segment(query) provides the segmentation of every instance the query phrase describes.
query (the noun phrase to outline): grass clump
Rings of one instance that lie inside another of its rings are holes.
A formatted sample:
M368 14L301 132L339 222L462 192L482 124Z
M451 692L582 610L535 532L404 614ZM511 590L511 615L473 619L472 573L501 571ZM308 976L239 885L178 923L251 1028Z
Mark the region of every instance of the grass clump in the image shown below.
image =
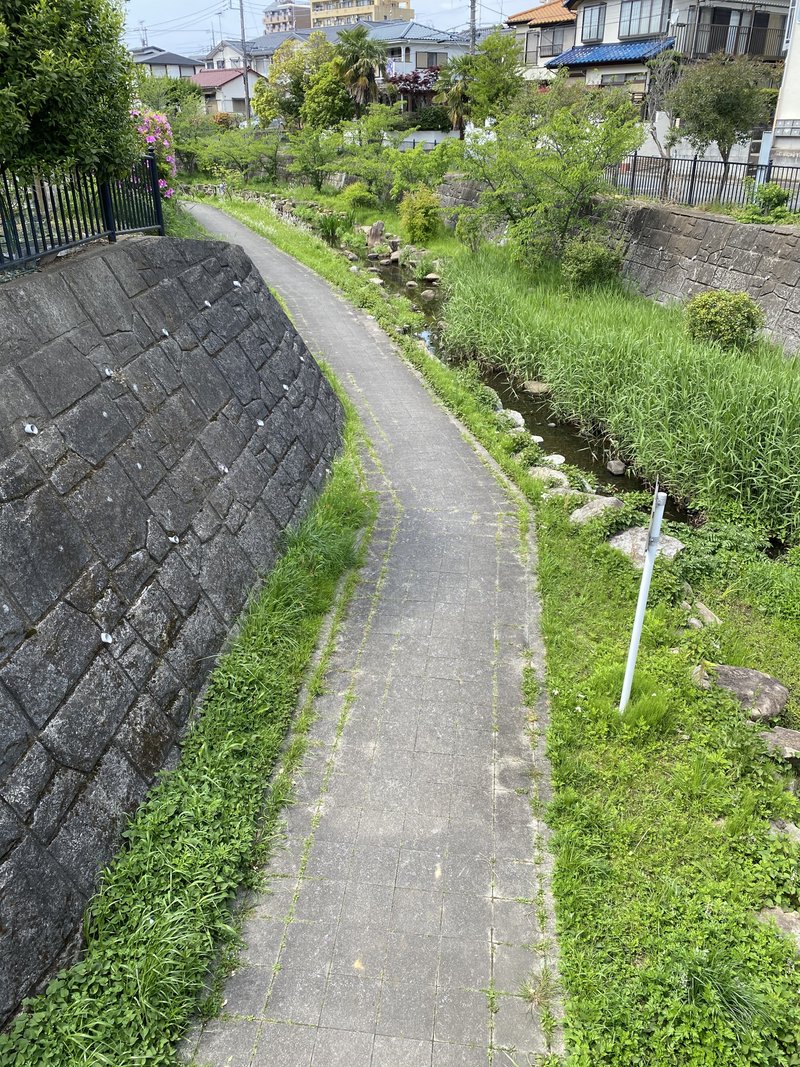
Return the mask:
M247 611L238 634L212 674L200 714L186 736L179 765L153 789L124 834L124 844L86 913L84 959L52 981L43 995L33 998L0 1041L0 1062L20 1067L74 1067L79 1064L107 1067L170 1065L173 1050L197 1004L220 943L235 938L231 908L236 887L251 880L266 851L287 791L280 774L273 788L269 784L295 711L298 694L326 613L331 608L340 577L357 562L358 535L373 513L373 502L363 487L357 455L355 415L349 413L344 454L334 462L329 483L302 525L287 537L286 550ZM297 756L294 743L285 759Z
M791 540L800 535L800 372L776 347L761 341L748 352L721 352L717 346L693 341L686 334L681 310L661 307L615 286L565 292L553 270L531 273L512 261L506 249L485 246L476 254L463 252L446 262L443 343L450 353L499 365L520 379L537 378L550 382L557 415L610 435L623 455L634 461L639 473L660 481L678 499L711 512L732 511L779 537Z

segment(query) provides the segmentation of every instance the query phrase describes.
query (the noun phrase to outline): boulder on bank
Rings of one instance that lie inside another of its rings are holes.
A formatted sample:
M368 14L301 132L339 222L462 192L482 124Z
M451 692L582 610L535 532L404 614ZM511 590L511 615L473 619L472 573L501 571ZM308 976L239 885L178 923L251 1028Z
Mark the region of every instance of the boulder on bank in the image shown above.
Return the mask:
M800 914L792 911L787 911L780 907L762 908L758 917L764 922L774 922L781 932L792 939L797 949L800 950Z
M735 698L753 721L768 722L778 717L786 706L790 695L788 689L774 678L762 672L753 669L721 664L712 665L706 670L702 665L697 667L693 673L693 681L703 688L709 689L714 685L727 691Z
M524 381L523 388L527 393L536 396L544 396L550 393L550 386L548 383L532 380Z
M437 299L437 294L433 289L427 288L420 291L420 298L428 302L430 302Z
M800 770L800 731L779 727L773 727L772 729L762 732L761 736L771 753L779 756Z
M546 483L556 485L566 489L569 489L569 479L565 473L545 466L531 466L528 472L531 477L545 481Z
M570 524L582 525L602 515L607 511L622 508L623 502L617 497L607 497L595 496L582 506L571 513L569 517Z
M371 225L367 233L367 240L368 248L372 249L374 246L382 241L385 228L384 221L378 220Z
M627 555L638 570L643 568L647 549L648 527L634 527L616 535L607 542L611 547ZM669 560L674 559L685 546L679 539L663 534L660 536L659 555Z
M613 475L617 476L621 476L625 474L627 469L627 464L619 458L610 459L606 464L606 470Z
M525 421L522 414L512 409L503 409L501 413L500 413L503 417L512 427L524 429L525 427Z

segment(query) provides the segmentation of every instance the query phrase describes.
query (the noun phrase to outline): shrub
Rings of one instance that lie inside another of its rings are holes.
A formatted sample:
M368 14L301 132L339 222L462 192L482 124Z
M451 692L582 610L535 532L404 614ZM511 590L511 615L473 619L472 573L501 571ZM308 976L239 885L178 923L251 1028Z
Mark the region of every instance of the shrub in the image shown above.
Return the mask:
M339 197L340 202L348 209L369 208L377 205L377 199L364 182L357 181L344 188Z
M764 325L764 314L758 304L745 292L731 292L723 290L711 290L695 296L686 304L686 323L689 336L696 341L717 342L722 348L744 348L752 344L757 333Z
M786 206L792 193L775 182L768 182L756 185L753 179L749 178L745 180L750 201L743 207L732 211L733 216L739 221L747 223L791 223L800 220L800 216L791 212Z
M426 240L434 235L440 223L440 206L437 196L429 188L421 187L405 194L400 204L399 209L400 216L406 229L409 240L414 243Z
M529 215L511 224L508 231L509 243L514 260L523 266L535 271L541 268L546 261L552 258L555 252L553 237L541 224L540 220L531 215Z
M430 105L410 114L415 126L421 129L427 130L448 131L453 127L446 108L441 106L434 105Z
M227 130L238 128L240 119L239 115L235 113L221 112L216 112L211 116L214 122L222 129Z
M563 279L570 285L577 288L609 283L619 276L622 266L622 255L620 249L595 239L574 238L565 245L561 266Z
M479 209L461 208L458 212L454 233L457 239L464 244L473 252L477 252L482 243L488 239L490 227L487 218Z

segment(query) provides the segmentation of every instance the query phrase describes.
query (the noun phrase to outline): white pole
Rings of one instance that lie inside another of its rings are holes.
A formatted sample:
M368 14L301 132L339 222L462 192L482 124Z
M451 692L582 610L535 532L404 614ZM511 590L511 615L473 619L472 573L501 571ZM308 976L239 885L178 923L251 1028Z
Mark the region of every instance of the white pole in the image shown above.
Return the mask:
M624 712L630 697L649 592L653 570L659 547L661 526L667 497L666 493L659 492L657 484L656 486L647 537L647 545L643 571L625 673L619 709L621 715Z

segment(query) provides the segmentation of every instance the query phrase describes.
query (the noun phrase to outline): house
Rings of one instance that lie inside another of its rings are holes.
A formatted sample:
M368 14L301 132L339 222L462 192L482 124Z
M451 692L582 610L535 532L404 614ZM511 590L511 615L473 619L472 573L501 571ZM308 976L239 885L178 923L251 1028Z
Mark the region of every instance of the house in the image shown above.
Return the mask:
M773 132L771 158L774 165L800 167L800 5L792 0L787 24L786 39L787 48L784 71L777 104Z
M546 62L570 49L575 44L575 12L564 6L563 0L553 0L507 18L507 25L515 31L522 60L524 77L528 80L543 81L553 77L554 72L545 66Z
M199 70L199 72L190 79L200 86L203 95L204 109L207 114L226 113L246 114L244 71L233 69ZM249 92L251 100L257 83L263 77L249 67L247 72Z
M298 3L293 0L287 0L283 3L273 3L264 9L263 21L266 34L292 31L296 29L307 29L311 27L311 9L309 3Z
M464 54L469 48L462 35L436 29L418 22L396 19L388 22L360 22L368 28L370 36L384 42L387 47L387 75L406 74L418 70L428 70L444 66L452 56ZM265 34L246 43L248 63L257 73L267 76L274 52L287 40L307 41L313 32L322 32L333 45L337 42L339 30L350 27L327 26L304 30ZM206 56L206 69L211 70L240 69L244 63L241 42L221 41Z
M376 23L399 20L410 21L414 19L414 11L406 0L311 0L311 12L312 28L331 26L342 26L366 20Z
M576 14L575 45L544 64L551 70L568 69L570 76L584 79L588 85L604 87L625 87L634 102L643 102L647 91L650 60L667 49L674 48L687 60L701 60L717 52L748 56L763 63L781 60L789 0L764 0L757 5L733 1L723 7L703 2L691 3L687 0L594 0L565 0L565 6ZM746 161L750 155L749 147L736 146L731 160ZM680 143L674 148L677 156L694 154L687 143ZM648 139L642 150L646 154L657 154L657 146ZM706 158L719 159L715 146L706 153Z
M702 59L716 52L750 56L761 61L781 60L788 0L767 0L758 4L731 2L724 7L702 2L692 3L684 0L613 0L607 3L596 0L565 0L565 6L576 14L575 45L547 62L548 69L567 68L572 75L585 77L589 85L626 85L634 95L646 92L649 60L667 48L676 48L687 60Z
M140 69L155 77L186 78L191 78L194 74L203 69L203 61L176 54L154 46L148 46L132 50L131 54L134 64Z

